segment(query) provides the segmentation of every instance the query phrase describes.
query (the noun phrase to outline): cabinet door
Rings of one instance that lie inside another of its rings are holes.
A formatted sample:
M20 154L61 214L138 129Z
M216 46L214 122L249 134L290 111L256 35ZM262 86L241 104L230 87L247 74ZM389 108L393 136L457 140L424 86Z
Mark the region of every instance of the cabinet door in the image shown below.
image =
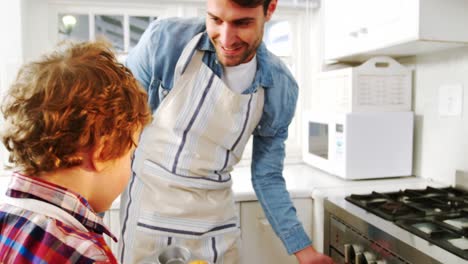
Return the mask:
M378 49L411 41L418 40L418 20L419 16L418 7L418 0L359 0L364 3L359 8L359 13L361 17L361 21L357 28L353 29L358 33L357 37L360 44L355 51L356 53Z
M356 27L360 24L358 20L359 16L354 16L350 10L356 9L356 5L359 6L359 0L350 1L332 0L328 0L324 2L323 10L324 14L323 20L324 30L324 51L326 60L332 60L335 58L344 56L350 53L355 49L357 37L353 32Z
M324 47L326 60L332 60L365 52L371 52L378 49L418 39L418 21L419 16L418 7L418 0L355 0L351 1L337 0L327 0L324 4Z
M281 241L276 235L267 220L259 203L260 202L241 202L241 229L242 233L241 260L241 264L246 264L257 263L261 264L265 263L272 264L298 264L294 255L289 256ZM312 199L304 198L292 200L296 208L298 217L303 224L307 233L312 237L312 216L313 212L312 207Z

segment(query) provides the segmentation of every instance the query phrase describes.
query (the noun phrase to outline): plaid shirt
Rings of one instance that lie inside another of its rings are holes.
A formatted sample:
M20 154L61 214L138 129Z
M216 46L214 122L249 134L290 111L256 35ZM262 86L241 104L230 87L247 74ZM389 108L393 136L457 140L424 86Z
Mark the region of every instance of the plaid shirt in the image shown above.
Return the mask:
M103 238L103 233L110 235L116 242L116 239L103 224L103 219L93 211L88 203L83 197L64 188L35 178L24 176L14 173L8 189L6 195L15 198L26 198L38 200L58 207L77 219L88 231L83 231L72 226L66 224L59 220L12 205L0 203L0 263L6 264L17 263L118 263Z

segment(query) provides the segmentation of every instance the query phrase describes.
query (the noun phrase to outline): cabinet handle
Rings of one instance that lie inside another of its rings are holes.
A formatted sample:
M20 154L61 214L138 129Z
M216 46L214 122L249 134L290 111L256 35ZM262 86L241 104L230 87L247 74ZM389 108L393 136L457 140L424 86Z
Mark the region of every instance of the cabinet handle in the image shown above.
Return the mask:
M260 217L259 222L262 226L270 226L270 224L266 218L261 218Z
M262 230L266 230L271 228L271 226L267 219L265 218L259 218L257 222L257 224L258 228Z

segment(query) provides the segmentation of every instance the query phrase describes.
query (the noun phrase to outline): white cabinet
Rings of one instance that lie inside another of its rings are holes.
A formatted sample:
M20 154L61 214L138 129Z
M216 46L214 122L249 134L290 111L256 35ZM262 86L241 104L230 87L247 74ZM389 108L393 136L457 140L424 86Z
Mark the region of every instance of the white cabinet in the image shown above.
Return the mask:
M468 44L468 32L465 28L468 23L468 0L453 0L447 1L431 0L328 0L323 2L324 48L324 60L329 61L353 61L360 62L377 55L387 55L397 57L414 55Z
M276 235L267 220L260 205L256 200L251 202L242 202L240 206L241 214L240 212L242 238L241 257L241 264L261 263L276 264L298 264L294 255L289 256L281 241ZM298 217L303 224L307 233L312 237L312 216L313 212L312 207L313 206L312 199L306 198L292 199L296 208Z

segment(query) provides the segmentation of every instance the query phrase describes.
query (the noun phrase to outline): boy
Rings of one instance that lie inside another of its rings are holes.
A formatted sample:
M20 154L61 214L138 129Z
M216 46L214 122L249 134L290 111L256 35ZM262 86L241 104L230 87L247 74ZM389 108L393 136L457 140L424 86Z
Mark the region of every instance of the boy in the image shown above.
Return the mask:
M104 233L116 239L104 225L101 217L97 213L106 211L127 184L131 171L131 159L142 128L152 120L146 93L142 90L128 69L118 62L104 42L62 45L54 52L36 61L23 66L5 98L1 108L5 121L2 139L10 154L9 159L15 171L6 194L6 201L0 201L0 263L113 263L117 262L103 238Z

